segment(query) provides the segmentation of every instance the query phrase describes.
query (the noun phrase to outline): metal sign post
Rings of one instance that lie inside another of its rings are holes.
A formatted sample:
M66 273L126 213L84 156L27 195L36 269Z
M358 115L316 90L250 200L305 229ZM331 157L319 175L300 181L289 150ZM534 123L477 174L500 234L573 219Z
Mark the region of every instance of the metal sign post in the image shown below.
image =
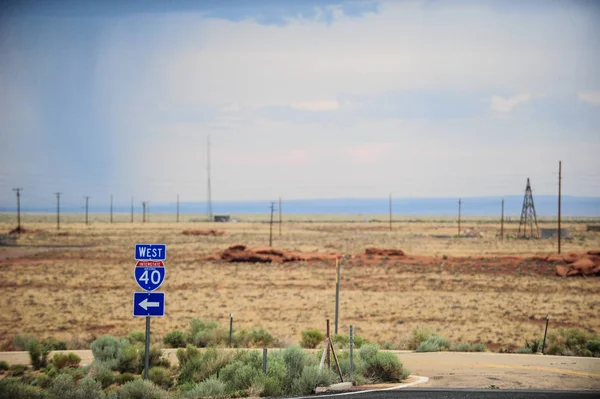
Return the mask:
M152 292L161 286L165 278L166 270L164 263L166 259L166 244L136 244L134 256L137 261L134 271L134 277L138 285L146 292L135 292L133 296L133 317L146 317L144 373L144 379L148 381L149 375L149 359L150 349L151 317L163 317L165 309L165 294L162 292Z

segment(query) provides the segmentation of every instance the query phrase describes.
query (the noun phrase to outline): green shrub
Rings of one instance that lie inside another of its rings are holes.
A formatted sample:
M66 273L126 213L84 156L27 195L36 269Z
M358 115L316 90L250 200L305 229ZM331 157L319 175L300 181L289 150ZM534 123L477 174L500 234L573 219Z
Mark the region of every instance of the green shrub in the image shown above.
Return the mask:
M395 343L388 341L387 341L382 344L381 349L386 350L393 350L397 349L397 347Z
M80 379L84 378L85 374L82 368L66 368L62 370L61 371L58 375L62 374L66 374L72 376L75 381L79 381Z
M144 351L145 349L143 344L131 345L126 341L122 341L118 344L117 355L117 359L109 361L115 365L110 369L117 370L122 373L133 373L139 371L140 363L143 362ZM142 363L141 368L144 367Z
M430 335L428 339L420 344L416 351L419 352L436 352L442 350L448 350L451 344L449 340L445 338L438 335Z
M178 358L185 360L180 365L178 377L177 376L178 385L189 383L197 383L205 379L214 374L216 374L233 359L234 353L214 348L208 349L202 352L195 352L193 349L188 351L189 347L185 351L181 349L178 352Z
M44 373L41 373L34 377L36 378L32 381L31 385L38 386L42 389L47 388L51 385L52 380L48 375Z
M57 376L52 385L48 390L49 398L58 399L102 399L106 397L105 393L102 390L100 383L91 378L85 378L76 383L72 376L67 374L62 374Z
M301 345L303 348L314 349L325 339L325 335L319 330L314 329L312 330L308 330L301 332L302 336Z
M172 382L168 371L165 367L156 366L149 369L149 380L158 386L166 389L170 387Z
M349 347L349 336L344 335L340 334L335 334L332 339L334 345L338 348L345 348Z
M134 345L138 343L145 344L145 333L140 331L134 331L130 333L129 333L127 338L130 343Z
M67 346L66 342L57 340L56 338L52 337L50 337L42 342L42 345L44 345L53 351L58 350L67 350Z
M27 348L32 341L36 341L36 339L33 335L29 334L19 334L14 337L13 342L13 347L14 349L19 351L23 351L27 350Z
M57 369L60 370L66 367L78 367L82 359L76 354L72 352L67 353L56 353L51 360L52 365Z
M373 357L366 361L366 367L365 374L376 382L400 382L404 377L402 364L395 354L388 352L377 352Z
M170 363L167 358L163 357L163 353L161 349L157 347L153 346L150 347L149 360L149 366L152 367L157 366L169 368L170 367ZM138 363L137 370L140 374L144 371L145 365L145 354L140 349L138 359ZM128 369L123 371L129 371Z
M50 350L46 345L42 345L35 339L28 343L27 350L29 353L30 359L32 366L35 370L46 367L47 363L48 355Z
M450 348L451 351L460 352L469 352L471 349L471 345L468 343L460 343L455 345Z
M165 399L168 397L168 393L151 382L140 379L136 379L136 380L128 382L121 387L117 392L116 399Z
M116 337L110 336L102 336L91 343L91 349L95 360L105 361L116 360L118 359L119 349L120 347L119 342Z
M134 380L137 378L134 374L126 372L121 374L117 377L117 380L118 384L122 385L126 383Z
M3 360L1 361L0 362L0 371L5 371L9 369L9 365L7 361Z
M360 358L366 362L369 362L377 353L379 349L378 348L376 344L365 344L360 348L359 352Z
M366 340L362 337L358 335L355 335L353 338L354 348L360 349L366 342L367 344L367 340Z
M252 347L262 347L262 348L271 346L273 344L274 340L273 336L268 332L262 328L258 329L250 330L249 337L249 342Z
M181 349L181 348L177 350L176 354L177 360L178 358L179 366L182 367L189 359L194 358L196 358L201 356L200 352L197 348L192 345L188 344L185 349Z
M173 348L184 348L187 344L187 340L185 335L182 331L174 330L169 333L163 337L163 342Z
M228 338L228 333L222 328L218 326L216 322L211 321L207 322L197 319L191 319L188 341L199 347L205 347L214 346L225 343Z
M329 386L333 381L333 377L331 371L325 368L321 370L315 365L306 366L297 380L295 379L292 393L298 395L308 395L314 393L315 388L319 386Z
M285 364L286 370L287 389L289 390L291 387L291 382L296 379L300 377L306 365L309 364L309 358L306 354L301 348L296 346L292 346L282 351L282 356Z
M101 361L96 360L88 366L87 371L87 376L93 378L99 382L104 389L114 383L116 379L113 372L111 368Z
M516 353L523 354L532 354L532 348L530 347L524 346L526 347L521 347L516 350Z
M487 348L486 348L485 344L481 343L476 343L478 344L472 344L470 350L473 352L486 352Z
M421 344L429 339L432 334L430 330L425 328L424 329L416 328L412 330L412 334L408 342L408 346L410 350L417 350Z
M182 399L189 399L208 398L208 397L217 399L218 398L224 398L228 396L226 393L226 385L221 381L215 377L212 377L194 385L191 389L185 391L182 396Z
M234 361L221 369L219 373L219 380L225 383L229 392L233 393L250 388L254 379L259 376L261 372L257 369L248 364L245 364L240 361Z
M9 368L10 375L15 376L22 376L24 373L26 369L26 367L25 365L15 364L16 365L11 365Z
M44 395L36 388L32 386L23 384L22 382L15 378L8 377L0 380L0 399L44 399Z
M596 354L600 353L600 339L591 339L593 340L589 340L586 344L586 349L590 351L591 353Z

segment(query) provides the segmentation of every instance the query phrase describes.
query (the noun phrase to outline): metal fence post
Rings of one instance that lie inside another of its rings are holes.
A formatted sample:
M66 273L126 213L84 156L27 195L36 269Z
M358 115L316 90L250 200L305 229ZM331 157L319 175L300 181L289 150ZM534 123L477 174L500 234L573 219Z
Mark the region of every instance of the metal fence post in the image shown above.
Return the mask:
M232 347L232 342L233 324L233 313L230 313L230 320L229 337L229 347Z
M263 373L265 376L267 373L267 348L263 348L263 361L262 365Z
M353 354L354 340L353 327L354 326L350 325L350 336L349 340L350 360L350 378L352 381L353 375L353 370L354 366L353 361Z
M541 353L544 354L545 347L546 341L546 337L548 328L549 318L550 318L549 314L547 314L546 319L545 331L543 340L542 349Z

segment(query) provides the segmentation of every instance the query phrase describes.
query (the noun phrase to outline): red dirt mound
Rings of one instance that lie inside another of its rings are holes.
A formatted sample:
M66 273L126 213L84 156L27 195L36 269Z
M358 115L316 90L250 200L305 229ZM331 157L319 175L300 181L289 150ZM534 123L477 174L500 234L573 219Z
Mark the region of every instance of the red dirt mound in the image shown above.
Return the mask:
M562 258L566 265L560 265L556 266L556 275L563 277L567 277L581 275L589 276L592 275L600 275L600 256L596 255L596 253L600 253L600 251L587 251L589 252L580 254L574 253L569 253ZM548 257L548 262L551 259L557 257Z
M212 230L185 230L181 233L185 235L198 236L222 236L226 233L224 231L220 231L214 230L210 229Z
M404 256L405 254L402 250L396 249L388 249L376 248L372 247L370 248L366 248L365 251L366 256L367 255L382 256Z
M208 257L207 260L223 260L229 262L273 263L283 263L299 261L315 261L332 260L339 256L335 254L308 253L280 250L267 247L261 247L251 248L240 244L231 246L225 250Z
M19 227L15 228L9 232L9 235L20 234L28 234L41 233L45 232L43 230L35 229L27 229L23 227Z

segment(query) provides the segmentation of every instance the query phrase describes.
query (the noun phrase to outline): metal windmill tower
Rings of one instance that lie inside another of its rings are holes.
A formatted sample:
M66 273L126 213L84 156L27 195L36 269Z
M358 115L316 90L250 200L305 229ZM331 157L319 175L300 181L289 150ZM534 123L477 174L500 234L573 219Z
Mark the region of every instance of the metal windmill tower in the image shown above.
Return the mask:
M527 184L524 197L523 205L518 232L518 236L533 238L539 238L539 230L537 222L537 218L530 184L530 180L531 179L527 178ZM527 231L529 226L529 232Z

